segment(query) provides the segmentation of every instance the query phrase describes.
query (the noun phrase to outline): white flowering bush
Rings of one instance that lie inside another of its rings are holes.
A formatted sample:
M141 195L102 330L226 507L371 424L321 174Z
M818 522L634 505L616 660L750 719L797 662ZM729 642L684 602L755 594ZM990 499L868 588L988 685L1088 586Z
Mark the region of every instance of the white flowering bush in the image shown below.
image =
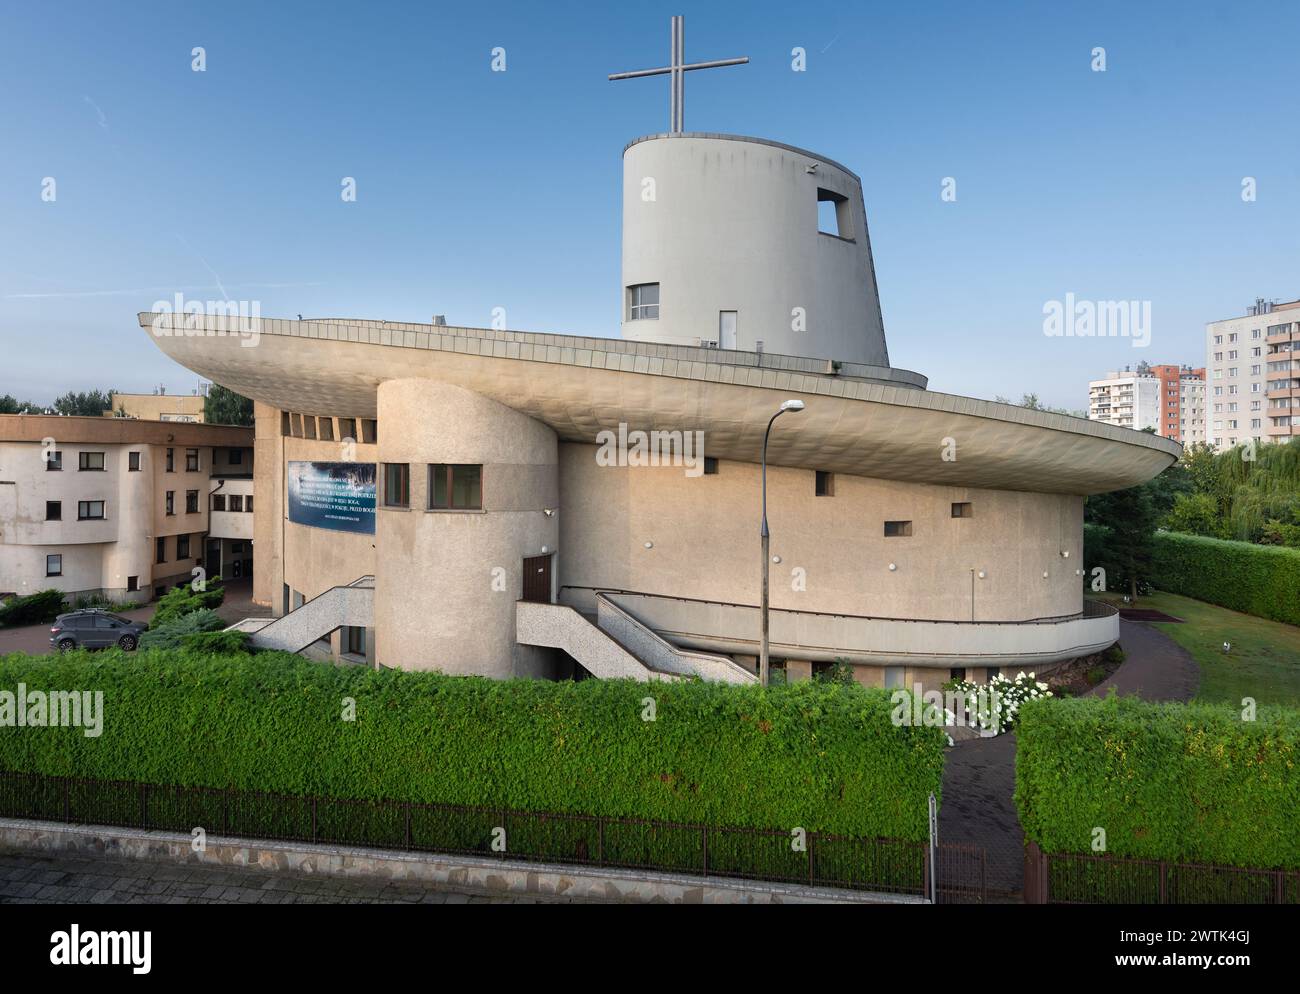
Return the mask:
M944 686L956 694L959 713L947 708L946 715L950 724L959 724L999 734L1014 728L1021 706L1028 700L1053 696L1046 683L1036 680L1033 671L1027 674L1022 671L1013 679L998 675L993 677L984 685L968 681L954 681Z

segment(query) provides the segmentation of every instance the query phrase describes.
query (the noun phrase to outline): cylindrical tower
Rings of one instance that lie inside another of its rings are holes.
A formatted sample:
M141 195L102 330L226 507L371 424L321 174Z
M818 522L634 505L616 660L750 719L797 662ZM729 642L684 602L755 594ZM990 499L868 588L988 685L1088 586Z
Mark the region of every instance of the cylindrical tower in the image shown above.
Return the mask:
M770 352L887 366L888 361L860 178L825 157L778 143L746 137L688 133L640 138L624 150L622 289L622 335L627 339L685 345L715 343L722 348Z
M426 379L387 380L378 386L378 485L374 610L377 661L384 666L496 677L549 675L547 650L515 643L515 604L526 593L539 598L535 585L539 569L554 583L558 535L557 437L552 428L470 390ZM408 466L409 499L405 507L391 505L385 465ZM531 575L525 585L525 562Z

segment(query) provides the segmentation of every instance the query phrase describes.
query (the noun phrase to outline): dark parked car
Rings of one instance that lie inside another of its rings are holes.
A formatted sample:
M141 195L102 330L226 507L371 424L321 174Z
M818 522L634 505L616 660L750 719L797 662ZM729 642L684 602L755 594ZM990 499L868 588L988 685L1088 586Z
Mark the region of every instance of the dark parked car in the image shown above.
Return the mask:
M86 609L59 615L51 627L50 645L63 653L78 648L103 648L115 646L131 652L137 648L140 636L148 627L146 622L135 622L102 610Z

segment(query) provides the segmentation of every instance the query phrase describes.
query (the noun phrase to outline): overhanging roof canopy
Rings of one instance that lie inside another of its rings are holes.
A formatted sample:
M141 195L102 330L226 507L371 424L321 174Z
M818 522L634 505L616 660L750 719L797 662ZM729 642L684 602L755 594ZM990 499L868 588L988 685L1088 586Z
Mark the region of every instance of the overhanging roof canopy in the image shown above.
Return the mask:
M389 379L423 378L471 389L548 424L563 440L596 444L598 432L626 424L629 430L704 431L704 452L718 458L758 462L766 423L784 398L798 397L807 403L803 413L783 418L769 445L769 463L905 481L1027 491L1090 494L1125 488L1152 478L1177 459L1182 446L1162 437L1077 418L925 390L925 377L902 370L845 364L835 373L819 360L595 338L359 320L296 321L141 312L139 322L169 357L219 384L280 409L310 414L375 417L377 385Z

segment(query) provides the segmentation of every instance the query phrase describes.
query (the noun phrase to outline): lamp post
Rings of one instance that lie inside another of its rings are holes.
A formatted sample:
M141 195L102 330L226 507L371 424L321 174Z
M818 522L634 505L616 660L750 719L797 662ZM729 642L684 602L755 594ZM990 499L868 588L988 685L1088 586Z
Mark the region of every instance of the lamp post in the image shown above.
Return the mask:
M802 411L805 406L803 401L793 399L784 401L778 410L769 420L764 438L762 454L762 514L761 535L762 557L761 606L761 638L759 668L760 684L765 687L769 684L769 589L770 537L767 516L766 463L768 441L773 424L780 415L788 411L797 412Z

